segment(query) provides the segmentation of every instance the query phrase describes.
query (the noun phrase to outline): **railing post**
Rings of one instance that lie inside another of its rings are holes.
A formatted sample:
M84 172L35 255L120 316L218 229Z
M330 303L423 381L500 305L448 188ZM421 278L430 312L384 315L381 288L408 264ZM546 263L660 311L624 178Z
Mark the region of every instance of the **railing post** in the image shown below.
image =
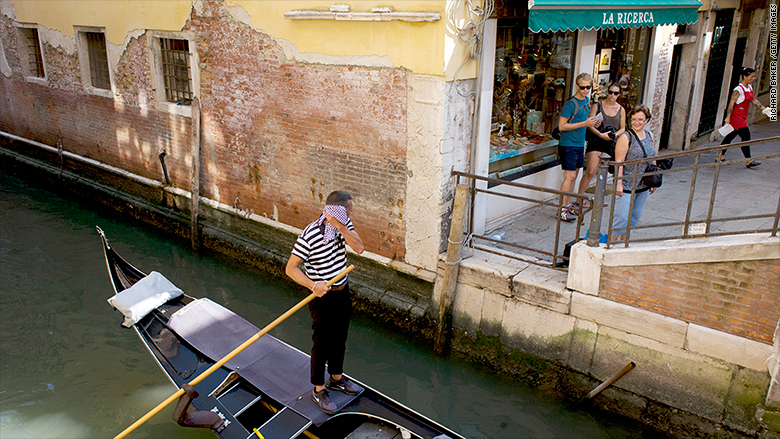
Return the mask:
M606 184L608 172L608 162L611 158L607 153L602 153L599 157L599 162L595 190L595 194L591 214L590 226L586 244L591 247L598 247L600 242L600 233L603 210L604 197L606 188Z

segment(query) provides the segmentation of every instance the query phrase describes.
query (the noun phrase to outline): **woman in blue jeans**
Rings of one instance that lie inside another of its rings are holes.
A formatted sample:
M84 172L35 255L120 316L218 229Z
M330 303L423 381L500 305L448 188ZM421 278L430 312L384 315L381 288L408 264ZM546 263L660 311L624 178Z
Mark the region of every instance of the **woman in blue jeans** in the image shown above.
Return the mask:
M644 187L641 183L641 177L637 175L636 188L633 188L633 175L645 173L646 163L641 163L625 168L624 166L616 165L616 177L626 176L625 179L616 179L615 187L616 197L613 216L611 241L624 240L629 217L629 209L633 198L633 208L630 213L631 226L635 226L641 217L648 195L654 193L656 188ZM615 161L620 162L656 156L652 134L644 129L651 117L651 111L644 105L638 105L628 113L631 129L620 136L616 142L615 155Z

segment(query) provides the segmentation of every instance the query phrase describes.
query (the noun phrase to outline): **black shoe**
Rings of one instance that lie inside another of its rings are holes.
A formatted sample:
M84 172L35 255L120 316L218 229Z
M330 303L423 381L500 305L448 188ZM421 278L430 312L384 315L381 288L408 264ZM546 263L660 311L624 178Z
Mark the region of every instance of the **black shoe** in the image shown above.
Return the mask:
M752 161L746 165L746 168L753 168L761 165L761 162L756 161Z
M344 377L337 381L330 377L326 385L328 389L339 391L349 395L355 395L360 394L361 388L350 380Z
M312 392L311 398L320 409L327 414L332 415L337 413L337 407L330 398L329 393L327 389L324 389L318 393L315 388Z

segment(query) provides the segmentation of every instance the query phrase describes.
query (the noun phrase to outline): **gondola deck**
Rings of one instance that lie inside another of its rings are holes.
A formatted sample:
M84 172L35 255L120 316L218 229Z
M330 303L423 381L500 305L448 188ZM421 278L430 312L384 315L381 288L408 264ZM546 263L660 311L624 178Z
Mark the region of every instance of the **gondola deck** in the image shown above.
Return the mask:
M355 397L333 391L331 395L339 410L335 415L327 415L313 403L310 396L312 387L309 383L309 356L270 335L266 335L194 386L199 395L191 403L198 410L218 412L224 422L213 432L223 439L248 439L259 434L268 439L320 438L377 439L411 438L464 439L457 434L352 378L364 391ZM121 298L119 294L139 283L162 285L162 291L141 291L141 302L145 302L149 310L123 309L126 324L134 329L164 372L176 387L180 388L208 369L221 358L259 331L256 327L235 313L208 299L194 299L184 294L165 296L172 290L180 291L166 280L153 279L124 260L110 246L99 227L109 273L116 294L113 299Z

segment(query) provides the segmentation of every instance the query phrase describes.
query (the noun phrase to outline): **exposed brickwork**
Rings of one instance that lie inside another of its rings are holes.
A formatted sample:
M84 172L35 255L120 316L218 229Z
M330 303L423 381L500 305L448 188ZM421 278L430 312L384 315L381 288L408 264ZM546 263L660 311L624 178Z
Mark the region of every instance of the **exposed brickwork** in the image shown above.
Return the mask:
M314 65L289 62L271 37L231 18L221 0L203 1L203 17L194 12L184 28L193 34L199 58L202 134L201 195L263 215L277 215L279 221L301 228L318 216L328 192L341 189L351 192L357 203L352 217L369 251L403 261L405 252L403 211L406 191L406 118L407 70L402 69ZM0 126L2 130L54 146L61 138L64 149L157 180L163 179L158 154L163 151L172 185L189 190L191 158L191 118L169 114L156 107L146 34L130 40L115 69L115 99L88 95L82 88L78 58L44 43L49 85L26 83L17 60L9 60L14 69L13 78L0 77ZM6 53L14 58L18 43L8 35L13 26L6 16L0 16Z
M661 314L771 344L774 331L780 316L780 261L775 260L752 261L623 267L608 267L602 273L600 296L610 300L645 309Z

